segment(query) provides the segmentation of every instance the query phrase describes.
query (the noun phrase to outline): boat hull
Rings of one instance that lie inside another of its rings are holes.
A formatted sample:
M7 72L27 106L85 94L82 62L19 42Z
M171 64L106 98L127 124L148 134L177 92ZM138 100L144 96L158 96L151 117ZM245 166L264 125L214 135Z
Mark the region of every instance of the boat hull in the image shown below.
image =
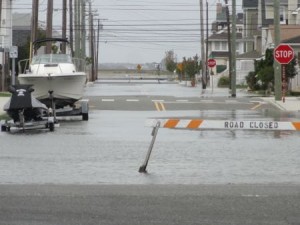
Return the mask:
M51 107L52 101L49 93L52 92L52 97L55 102L57 108L63 108L64 106L71 105L71 107L74 103L82 98L85 84L87 80L85 72L76 72L71 74L50 74L46 75L26 74L21 74L17 77L20 84L29 84L33 85L34 91L32 94L37 99L49 107Z

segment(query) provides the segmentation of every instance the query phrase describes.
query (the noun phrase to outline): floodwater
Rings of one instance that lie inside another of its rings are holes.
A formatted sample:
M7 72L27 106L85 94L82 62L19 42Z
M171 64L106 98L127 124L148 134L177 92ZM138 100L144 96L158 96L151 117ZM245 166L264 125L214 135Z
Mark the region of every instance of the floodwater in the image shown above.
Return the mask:
M237 184L246 183L300 183L300 168L299 133L283 131L238 131L208 130L198 131L159 129L157 138L147 170L147 174L138 173L139 168L143 162L151 140L151 128L144 126L145 120L150 117L163 116L184 116L221 119L225 117L235 119L270 119L268 112L264 115L254 111L185 111L161 112L109 111L91 110L89 121L62 121L59 128L52 132L35 130L35 131L8 133L0 132L0 183L5 184L222 184L233 183Z
M24 132L0 133L0 184L7 184L222 184L233 183L237 184L246 183L300 183L300 169L299 132L275 131L237 131L211 130L195 131L183 130L159 129L157 137L147 170L148 174L142 174L137 171L144 161L151 139L152 128L144 126L146 119L156 117L196 117L206 119L251 120L299 120L299 114L249 110L237 111L232 110L226 111L154 111L108 111L91 108L88 121L75 120L71 121L61 121L60 126L54 132L35 130ZM88 87L85 96L114 96L167 95L183 97L199 96L201 90L197 88L187 88L179 86L166 84L129 84L127 80L125 84L99 83ZM227 95L223 90L208 93L206 97Z

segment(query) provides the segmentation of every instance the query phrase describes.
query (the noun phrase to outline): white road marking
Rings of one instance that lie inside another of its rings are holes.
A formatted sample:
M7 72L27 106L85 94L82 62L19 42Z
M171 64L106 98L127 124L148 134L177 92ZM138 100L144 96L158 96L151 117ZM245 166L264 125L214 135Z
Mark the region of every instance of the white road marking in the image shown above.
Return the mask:
M126 99L127 102L139 102L139 100L137 99Z
M166 100L152 100L152 102L164 102Z
M102 99L102 102L114 102L116 100L114 99Z
M176 100L176 102L189 102L189 100Z

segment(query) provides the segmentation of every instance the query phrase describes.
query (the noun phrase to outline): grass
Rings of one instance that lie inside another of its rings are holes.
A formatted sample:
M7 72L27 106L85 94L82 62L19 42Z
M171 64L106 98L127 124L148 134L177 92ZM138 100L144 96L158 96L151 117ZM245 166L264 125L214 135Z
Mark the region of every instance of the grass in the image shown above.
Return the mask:
M7 92L0 92L0 97L10 97L11 95L11 93Z
M0 116L0 120L7 120L12 119L5 113L1 115Z

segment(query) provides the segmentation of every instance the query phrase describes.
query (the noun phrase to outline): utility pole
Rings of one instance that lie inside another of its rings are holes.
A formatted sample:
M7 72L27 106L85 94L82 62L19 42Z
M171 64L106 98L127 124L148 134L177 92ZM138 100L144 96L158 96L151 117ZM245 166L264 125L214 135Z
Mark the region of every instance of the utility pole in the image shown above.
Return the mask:
M62 5L63 3L62 10L63 8L62 19L62 38L66 39L67 35L66 35L67 19L67 0L63 0ZM66 45L67 44L63 43L62 47L62 51L65 55L66 51Z
M274 82L275 96L275 100L280 101L282 97L282 89L281 70L281 65L276 61L278 60L274 60L273 66L274 68ZM275 43L275 47L279 45L280 43L280 13L279 0L274 0L274 25Z
M227 27L227 32L228 48L228 63L229 69L228 67L229 75L229 87L231 90L231 84L232 76L231 71L232 73L232 61L231 57L232 53L231 55L232 50L231 45L231 37L230 20L230 16L229 9L228 0L225 0L226 11Z
M231 97L236 97L236 43L235 45L236 41L236 0L232 0L232 45L231 56L232 60L231 83Z
M80 25L81 24L80 28L81 30L80 35L81 33L81 51L80 58L85 59L86 55L86 26L85 22L86 6L86 0L82 0L81 5L81 21Z
M48 38L52 38L53 20L53 0L48 0L47 15L47 20L46 37ZM50 42L48 43L47 44L46 49L46 53L49 54L51 53L52 43Z
M93 25L94 27L93 21L93 17L92 10L91 1L89 1L89 31L90 49L91 67L91 81L95 81L95 61L94 44L94 32Z
M98 74L98 65L99 53L99 49L100 33L101 26L100 23L100 19L98 19L97 35L96 48L95 64L96 78L97 80Z
M206 56L205 63L206 67L205 65L206 75L206 83L209 83L207 82L208 80L209 75L208 66L208 62L207 64L208 60L208 36L209 38L208 31L209 31L208 26L208 1L206 1Z
M203 90L206 89L206 70L205 53L204 36L204 19L203 0L199 0L200 8L200 23L201 41L201 58L202 76L202 88Z
M4 60L4 49L2 53L1 52L2 56L2 61L0 65L0 71L1 79L0 81L1 85L0 87L0 91L4 91L5 87L5 74L3 70ZM2 21L2 0L0 0L0 21ZM0 22L0 30L1 28L2 22L1 24ZM3 46L2 47L3 49Z
M80 27L80 0L75 0L75 56L76 58L80 58L80 35L81 37L80 30L81 30Z
M32 20L31 25L32 23L31 32L31 37L29 57L31 60L32 56L32 44L37 38L38 22L39 15L38 17L39 11L38 13L39 5L39 0L33 0L32 3Z
M74 54L73 39L73 1L71 0L69 0L69 19L70 35L69 33L70 41L69 39L71 50L71 54L73 58Z

